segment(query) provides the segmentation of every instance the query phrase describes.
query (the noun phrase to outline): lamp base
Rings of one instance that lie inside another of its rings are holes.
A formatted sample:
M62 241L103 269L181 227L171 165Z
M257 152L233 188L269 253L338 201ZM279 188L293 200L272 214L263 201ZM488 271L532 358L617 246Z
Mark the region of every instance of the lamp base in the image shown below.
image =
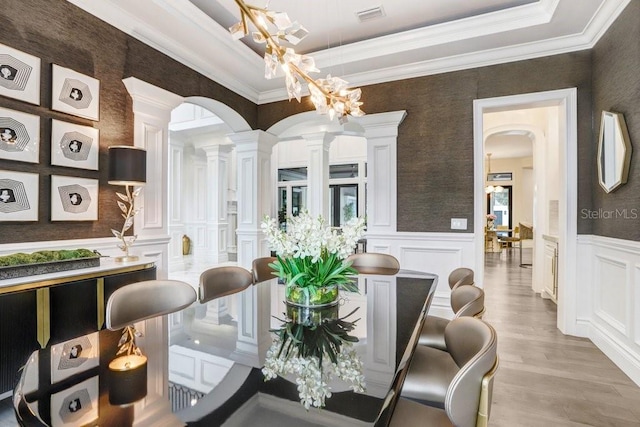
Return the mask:
M139 257L134 255L128 255L124 256L114 257L115 262L123 263L130 262L138 261L139 259Z

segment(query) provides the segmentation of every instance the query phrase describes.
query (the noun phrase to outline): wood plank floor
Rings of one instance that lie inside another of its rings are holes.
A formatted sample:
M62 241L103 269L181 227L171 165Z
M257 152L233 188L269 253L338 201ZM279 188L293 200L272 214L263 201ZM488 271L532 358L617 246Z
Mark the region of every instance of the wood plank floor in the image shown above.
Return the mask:
M640 389L596 347L590 340L562 335L556 327L556 306L552 301L542 299L531 290L531 269L518 267L517 256L512 254L486 253L484 285L486 294L485 304L487 311L484 319L496 328L498 335L498 350L501 363L495 381L490 427L549 427L580 426L615 427L640 426Z

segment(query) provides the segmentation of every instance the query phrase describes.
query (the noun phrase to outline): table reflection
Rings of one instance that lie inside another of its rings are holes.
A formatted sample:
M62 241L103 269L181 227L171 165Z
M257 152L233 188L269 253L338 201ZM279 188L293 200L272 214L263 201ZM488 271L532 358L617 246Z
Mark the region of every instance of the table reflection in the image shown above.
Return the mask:
M204 408L223 419L235 411L247 399L234 401L233 395L252 396L258 393L263 400L266 396L294 402L301 408L294 375L265 382L261 369L274 337L270 330L280 328L282 319L287 316L287 307L284 302L284 287L274 279L256 285L240 293L189 308L173 321L170 340L169 381L174 386L197 391L201 397L190 399L194 407L180 410L179 416L188 421L201 421L203 425L217 425L213 416L205 417ZM359 294L342 292L337 315L343 317L357 309L355 317L360 319L349 333L358 339L353 348L362 362L366 386L365 392L353 392L348 383L334 377L329 383L333 395L326 400L325 410L357 420L373 423L381 411L405 352L413 350L412 334L417 324L422 322L427 298L435 288L435 276L426 274L402 271L395 276L358 275ZM252 383L252 391L243 390Z

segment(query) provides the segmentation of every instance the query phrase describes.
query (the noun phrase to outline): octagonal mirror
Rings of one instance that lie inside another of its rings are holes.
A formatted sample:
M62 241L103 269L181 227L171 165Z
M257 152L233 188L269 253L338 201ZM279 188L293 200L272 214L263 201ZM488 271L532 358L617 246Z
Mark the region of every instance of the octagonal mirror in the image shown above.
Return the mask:
M628 132L623 114L603 111L601 120L597 159L598 174L599 182L602 188L608 193L613 191L623 184L627 182L632 149Z

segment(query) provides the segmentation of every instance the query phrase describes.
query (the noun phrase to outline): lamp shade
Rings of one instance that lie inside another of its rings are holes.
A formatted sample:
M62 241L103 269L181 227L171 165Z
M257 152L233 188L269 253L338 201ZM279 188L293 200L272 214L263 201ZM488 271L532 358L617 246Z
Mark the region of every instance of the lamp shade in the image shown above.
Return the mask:
M108 150L108 183L114 185L144 185L146 181L146 151L140 148L131 146L111 146Z
M110 362L109 367L109 402L113 405L129 405L145 397L147 393L147 357L132 354L119 357Z

